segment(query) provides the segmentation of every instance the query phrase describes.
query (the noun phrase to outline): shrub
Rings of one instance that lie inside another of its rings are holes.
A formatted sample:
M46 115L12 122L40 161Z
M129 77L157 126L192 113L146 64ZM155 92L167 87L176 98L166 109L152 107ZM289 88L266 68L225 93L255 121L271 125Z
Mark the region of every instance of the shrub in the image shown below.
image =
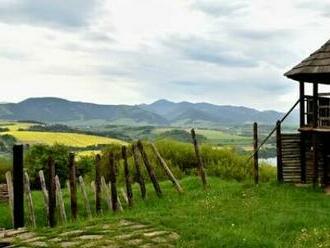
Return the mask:
M11 162L10 160L2 157L0 157L0 183L6 183L5 173L8 171L10 171L12 167Z
M68 178L68 163L69 151L67 147L63 145L59 145L57 144L53 146L43 145L35 145L31 147L26 151L25 160L26 167L29 173L32 187L35 188L40 188L40 184L38 172L41 170L43 170L45 174L45 178L48 183L48 179L47 177L48 173L48 169L47 162L50 155L55 160L56 168L56 175L59 176L62 186Z

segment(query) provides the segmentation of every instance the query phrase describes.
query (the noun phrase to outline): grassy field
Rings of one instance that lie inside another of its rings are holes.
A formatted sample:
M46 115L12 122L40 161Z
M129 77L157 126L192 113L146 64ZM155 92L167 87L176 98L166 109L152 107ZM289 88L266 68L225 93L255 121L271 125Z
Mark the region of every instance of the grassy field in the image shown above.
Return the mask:
M53 237L66 230L80 229L92 223L97 226L116 222L120 219L126 219L155 226L164 229L172 230L181 235L176 247L330 247L330 198L320 191L309 188L298 188L287 185L279 185L273 182L261 184L257 187L249 183L240 183L233 181L224 181L217 178L209 178L210 189L206 192L201 189L200 181L196 178L189 177L182 180L182 184L185 190L185 195L179 195L168 182L163 182L161 186L165 195L159 200L148 184L148 198L144 203L140 198L135 187L135 206L131 209L126 209L124 213L113 214L105 211L103 218L97 218L92 221L83 220L84 211L80 211L81 217L79 222L50 230L41 228L37 231ZM10 221L8 209L4 204L0 204L0 225L8 225ZM33 198L40 201L37 205L38 211L37 216L39 224L45 225L40 193L36 192ZM68 196L65 192L66 206L68 210ZM79 201L80 209L83 204Z
M201 129L196 129L196 133L200 135L202 135L207 138L206 144L207 143L217 145L219 144L224 145L229 145L227 144L234 145L241 145L250 144L251 142L251 138L245 136L241 136L228 133L219 130ZM158 128L154 130L153 129L153 133L158 134L158 135L165 132L176 129L178 128ZM185 129L185 131L190 132L190 129Z
M97 136L81 134L69 133L44 132L19 131L10 131L3 134L8 134L13 136L19 141L23 143L32 144L39 144L39 143L51 145L57 143L65 145L72 147L83 147L96 145L101 144L126 144L125 142L115 139Z
M34 125L36 125L37 124L29 123L25 123L5 121L0 121L0 127L3 128L7 128L11 131L18 131L20 129L26 129Z

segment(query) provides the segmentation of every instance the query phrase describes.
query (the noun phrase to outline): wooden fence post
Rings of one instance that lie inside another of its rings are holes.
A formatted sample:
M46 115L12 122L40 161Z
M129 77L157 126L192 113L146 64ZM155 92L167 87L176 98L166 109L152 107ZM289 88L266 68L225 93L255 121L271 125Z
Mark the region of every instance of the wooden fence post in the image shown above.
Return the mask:
M150 163L147 155L144 149L142 142L139 140L137 144L137 146L140 152L146 168L148 172L150 178L152 182L156 193L158 197L160 197L162 196L162 192L153 168Z
M95 201L96 213L99 214L100 214L102 209L101 208L101 171L100 173L101 165L101 157L98 153L98 155L96 155L95 166L95 172L96 170L95 179Z
M110 176L111 190L111 194L112 208L115 213L118 209L118 196L116 184L116 175L115 160L114 155L111 151L109 154L109 158Z
M26 199L29 212L29 216L30 222L33 228L37 227L36 226L36 221L34 209L33 201L31 193L30 185L30 181L28 173L25 170L24 175L24 180Z
M135 177L140 187L142 200L146 198L146 188L143 176L141 173L139 159L136 149L136 145L134 144L133 143L132 148L133 157L135 168Z
M258 184L259 182L259 163L258 158L259 160L258 151L258 124L255 122L253 126L253 131L254 149L254 178L255 184Z
M13 199L14 223L14 227L15 229L19 228L24 227L24 192L23 171L23 145L14 145L13 150L13 190L14 194Z
M44 202L45 213L46 213L48 225L49 225L49 217L48 219L49 213L49 207L48 202L49 204L48 192L46 187L46 183L44 175L44 173L41 169L39 172L39 177L42 191Z
M276 125L277 129L276 133L276 137L277 153L277 174L278 182L282 183L283 181L283 169L282 152L282 147L281 130L281 123L279 120Z
M179 193L183 193L183 190L177 179L175 177L172 172L168 166L166 162L161 156L156 146L152 143L151 144L151 145L156 156L159 162L159 163L164 170L166 174L175 187L176 189Z
M202 157L201 158L200 148L198 144L197 138L196 135L195 129L192 129L191 132L192 137L194 146L195 152L197 158L198 164L198 169L200 176L202 180L204 190L205 189L207 189L207 181L206 174Z
M125 181L126 185L126 189L128 200L128 205L129 207L133 207L133 194L132 187L131 182L132 184L132 179L130 175L128 162L127 155L127 148L128 147L124 146L122 148L122 155L124 162Z
M48 181L49 185L48 188L48 201L49 199L48 206L49 207L48 212L49 216L48 214L49 223L50 227L54 227L56 224L56 218L55 214L56 208L56 195L55 176L55 163L52 157L50 156L49 155L48 162Z
M13 207L13 188L12 175L10 171L8 171L7 173L6 171L5 177L6 175L7 189L8 187L9 202L10 212L12 221L12 225L14 226L14 222Z
M63 198L61 187L60 181L58 176L56 174L55 179L56 193L57 203L62 221L62 223L66 223L67 221L67 220Z
M76 220L77 218L78 207L77 204L77 195L76 176L75 157L74 153L70 153L69 156L69 172L70 190L70 195L71 211L71 215L73 220Z
M86 190L86 187L82 176L79 177L80 186L84 201L84 205L85 205L86 212L89 218L93 217L92 216L92 214L89 202L88 197Z

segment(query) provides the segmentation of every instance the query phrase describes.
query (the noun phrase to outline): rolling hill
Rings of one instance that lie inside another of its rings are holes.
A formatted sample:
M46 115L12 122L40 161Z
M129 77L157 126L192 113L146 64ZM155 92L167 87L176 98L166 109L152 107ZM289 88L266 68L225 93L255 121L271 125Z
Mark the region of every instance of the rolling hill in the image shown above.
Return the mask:
M220 124L233 125L255 122L267 124L273 124L285 114L274 111L260 111L250 108L237 106L219 105L215 105L207 103L196 103L184 102L176 103L165 100L161 100L148 105L146 104L130 106L128 105L100 105L91 103L77 102L70 101L58 98L47 98L30 98L18 103L10 103L0 104L0 119L9 120L31 120L49 123L62 123L74 125L76 124L81 125L91 123L104 123L134 125L173 126L189 126L193 125L200 126L215 126ZM287 121L291 122L296 121L296 115Z

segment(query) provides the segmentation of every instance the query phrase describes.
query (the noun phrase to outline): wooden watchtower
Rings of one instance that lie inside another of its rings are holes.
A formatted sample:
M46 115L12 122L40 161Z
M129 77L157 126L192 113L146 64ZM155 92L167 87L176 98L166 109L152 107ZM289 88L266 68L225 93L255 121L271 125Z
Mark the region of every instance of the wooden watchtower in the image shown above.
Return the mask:
M300 95L299 99L300 111L300 126L297 134L281 134L279 127L277 138L278 157L278 176L280 181L298 183L313 183L315 186L321 184L325 186L329 185L330 132L330 93L319 93L319 84L330 85L330 39L326 44L285 74L286 77L298 81L300 86ZM312 95L305 95L305 84L312 84L313 91Z

